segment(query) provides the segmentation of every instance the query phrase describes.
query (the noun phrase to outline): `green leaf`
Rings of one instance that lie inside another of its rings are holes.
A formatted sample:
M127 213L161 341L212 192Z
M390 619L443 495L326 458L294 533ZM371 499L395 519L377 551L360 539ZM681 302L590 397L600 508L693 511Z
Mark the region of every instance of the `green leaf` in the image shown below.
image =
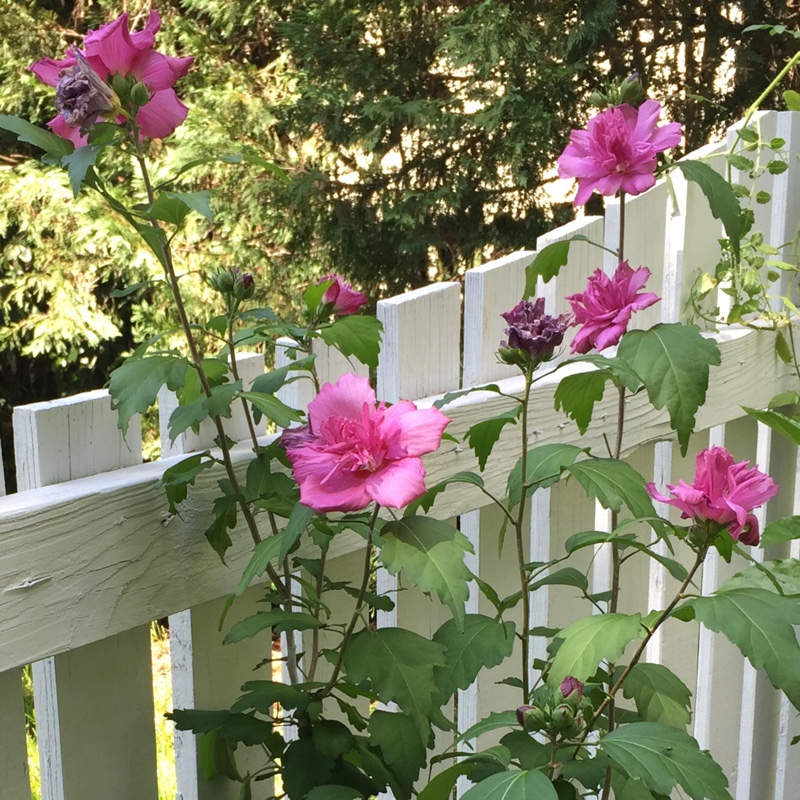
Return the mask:
M768 524L764 529L761 535L760 543L760 547L763 548L800 538L800 515L796 515Z
M314 518L316 513L315 511L299 502L297 502L292 511L282 536L282 545L281 550L278 556L278 559L281 563L289 553L291 549Z
M461 775L468 775L475 767L474 763L467 761L463 761L449 767L438 774L421 790L418 796L418 800L450 800L454 786Z
M73 153L74 147L72 142L47 130L40 128L21 118L9 115L0 114L0 128L15 134L19 141L32 144L49 154L60 157Z
M338 318L333 324L320 330L320 337L329 345L335 347L347 357L353 356L362 363L373 368L377 368L380 348L382 325L375 317L367 315L351 315Z
M538 252L533 261L526 269L526 282L523 299L528 299L536 294L537 278L541 277L545 283L558 275L562 266L566 265L569 255L570 246L573 241L588 241L588 237L581 235L576 235L567 240L551 243Z
M194 211L210 221L214 218L210 207L211 191L197 191L189 193L166 192L162 193L170 200L177 201L181 203L189 209Z
M252 392L261 393L274 394L287 383L290 371L301 371L311 369L315 361L315 356L309 356L288 363L282 367L259 375L253 382L251 388Z
M165 489L169 503L170 513L177 514L177 505L186 499L188 492L187 485L194 485L197 475L214 465L216 461L210 457L209 450L198 454L194 454L167 468L162 475L160 483Z
M571 586L586 590L588 589L588 581L585 575L577 569L570 567L559 569L559 570L536 581L529 585L529 591L533 591L536 589L546 585L558 585Z
M585 433L592 419L594 405L603 398L606 383L609 379L609 375L602 371L595 370L569 375L561 379L554 394L554 404L556 410L562 409L567 416L575 421L581 434Z
M647 492L644 478L625 461L610 459L591 458L570 465L565 468L580 484L589 498L597 499L604 508L619 512L624 502L636 518L651 518L656 516L650 496Z
M426 742L421 738L419 729L411 717L405 714L376 710L371 714L369 724L370 744L379 747L385 763L392 771L403 794L398 800L406 800L411 797L414 782L427 761L427 753Z
M561 642L547 676L547 684L552 689L557 689L566 677L571 676L582 682L586 682L596 671L600 662L604 660L615 662L619 659L628 644L644 635L640 614L627 615L618 613L610 613L591 616L580 619L560 631L555 638Z
M358 684L367 680L382 702L396 702L401 710L412 717L423 739L427 741L430 725L429 721L436 708L434 698L436 694L435 668L446 665L446 651L442 645L428 640L411 631L397 628L381 628L374 631L365 629L353 636L344 656L344 668L349 681Z
M620 771L614 771L612 778L612 786L615 800L655 800L670 800L668 797L659 793L654 794L639 780L632 779L625 776Z
M456 399L470 394L476 392L489 392L501 394L502 392L497 384L488 384L481 386L468 388L446 393L443 397L434 402L434 408L441 409Z
M524 482L527 486L528 495L539 488L546 488L553 485L559 480L564 469L570 466L580 454L585 452L582 448L569 444L548 444L533 448L527 453L526 462L526 476ZM518 505L522 496L522 459L520 458L509 475L507 489L510 508Z
M800 446L800 422L781 413L776 411L763 411L742 406L743 409L746 413L760 421L787 438L795 444Z
M737 260L740 256L740 243L742 232L740 215L741 209L739 202L730 184L710 166L704 162L692 160L681 160L675 164L683 173L687 180L697 183L706 197L712 214L717 219L721 220L731 244L731 248Z
M302 415L297 411L284 403L272 394L249 391L250 392L240 392L239 396L250 402L255 410L260 413L255 414L256 422L260 421L260 415L264 415L278 426L283 428L288 427L293 422L302 421Z
M304 800L360 800L364 797L362 791L353 787L327 784L327 785L317 786L311 789L306 796Z
M517 771L500 772L489 777L474 786L462 795L462 800L507 800L511 798L515 800L558 800L558 796L550 780L541 772L537 770Z
M800 624L800 598L785 597L763 589L753 588L741 588L689 600L685 605L691 605L697 618L708 628L724 635L747 657L756 669L764 669L772 685L783 691L795 707L800 709L800 670L796 669L800 661L800 651L793 626Z
M462 733L455 739L454 744L455 744L479 737L486 733L502 728L508 728L519 729L519 723L516 716L516 711L505 711L501 712L493 712L487 717L477 723Z
M725 157L729 164L734 168L741 171L751 171L754 167L754 161L738 153L727 153Z
M781 160L775 159L777 160L772 160L767 163L767 169L770 174L777 175L781 174L788 170L789 166L787 162Z
M428 489L426 493L419 498L408 505L404 513L405 517L416 515L419 508L427 513L433 505L437 496L444 491L447 486L454 483L466 483L480 487L484 487L484 481L480 476L472 472L464 471L466 472L460 472L436 484Z
M281 774L286 794L291 798L304 798L314 787L325 784L331 777L334 767L334 759L322 754L315 746L310 738L300 738L290 743L282 755Z
M691 720L691 692L676 675L663 665L640 662L632 668L623 685L624 696L629 699L634 699L639 716L646 721L662 723L676 728L685 729Z
M210 416L230 418L232 413L231 405L236 395L241 389L241 380L236 382L212 386L210 397L203 395L187 405L179 405L170 416L168 427L170 441L174 442L177 437L190 427L196 430L200 423Z
M224 644L235 643L247 638L251 638L264 630L273 629L278 633L292 631L316 629L321 627L322 623L312 615L300 612L288 612L281 609L274 609L266 612L259 612L236 623L223 640Z
M435 678L438 689L437 701L440 706L444 705L457 690L465 689L474 682L481 670L497 666L506 658L511 655L514 645L515 626L513 622L503 622L478 614L468 614L465 619L463 629L459 629L454 619L448 620L433 634L433 640L446 648L447 654L447 662L444 666L435 668Z
M756 588L779 594L800 596L800 559L789 558L764 562L760 564L756 563L734 575L717 588L716 593L720 593L741 588Z
M464 604L469 595L468 582L472 576L464 563L464 553L474 550L466 537L447 523L427 517L416 516L391 521L385 524L381 531L381 546L378 557L390 574L397 575L401 570L408 576L412 583L424 592L435 591L441 602L449 607L459 626L464 627Z
M118 411L118 428L125 433L134 414L143 413L156 402L158 392L163 385L174 392L183 385L188 365L187 358L170 354L148 356L134 360L129 359L111 373L109 388L112 409Z
M254 551L238 585L234 592L234 596L241 596L248 587L254 578L261 575L266 571L268 564L280 555L283 545L284 532L272 535L264 539L255 546Z
M643 381L652 404L658 409L666 407L669 414L671 426L677 433L682 455L686 454L689 438L694 428L697 409L704 403L708 386L710 365L720 365L720 352L715 342L702 336L697 326L677 323L657 324L647 331L630 331L623 337L618 350L618 357L630 364Z
M277 702L286 710L298 709L303 710L309 705L311 697L308 692L293 686L279 682L261 680L247 682L241 687L243 693L231 707L232 712L241 712L252 710L268 715L272 713L272 706Z
M78 148L61 158L61 163L67 170L71 187L73 192L73 196L77 197L86 176L88 170L95 164L97 158L102 148L100 146L88 145Z
M641 722L620 726L600 740L600 749L630 778L639 779L652 791L670 796L675 786L679 785L692 800L733 800L727 790L727 780L721 768L706 752L701 751L696 741L684 731L658 723Z
M484 420L473 425L466 431L465 439L476 455L481 472L485 469L487 460L501 434L504 427L508 424L516 424L519 414L520 408L518 407L496 417Z
M787 110L792 111L800 111L800 95L797 91L791 90L787 90L783 92L783 97Z

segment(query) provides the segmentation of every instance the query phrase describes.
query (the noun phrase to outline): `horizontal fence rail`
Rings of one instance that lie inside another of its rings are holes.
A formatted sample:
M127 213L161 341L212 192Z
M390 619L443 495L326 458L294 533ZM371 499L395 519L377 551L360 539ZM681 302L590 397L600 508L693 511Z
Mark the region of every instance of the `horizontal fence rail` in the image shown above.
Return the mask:
M214 434L204 427L168 443L166 420L176 401L168 392L161 395L162 460L143 464L138 427L122 438L105 391L17 408L14 419L20 492L0 499L0 800L30 799L20 667L33 663L44 800L150 800L157 797L149 636L150 621L169 617L174 705L225 708L257 662L270 657L258 639L223 648L217 626L225 599L234 589L251 553L250 537L242 526L230 532L234 543L223 566L202 536L219 475L214 469L201 473L177 515L170 514L159 481L165 469L191 452L212 446ZM505 324L500 315L519 301L535 251L519 251L466 272L464 283L442 283L379 302L377 315L385 326L377 396L390 402L406 398L428 406L445 392L496 382L505 394L520 396L524 381L495 357ZM800 753L788 743L800 731L795 710L726 641L706 630L666 624L648 645L647 660L668 665L695 693L692 734L721 761L736 800L796 800L800 777ZM745 416L741 406L764 407L776 393L796 387L796 378L776 355L770 332L728 327L713 336L721 351L686 459L679 456L666 412L653 409L642 394L626 398L626 457L660 487L692 476L695 452L718 443L774 475L783 492L760 513L762 523L800 511L797 449ZM662 302L633 317L637 328L679 320L697 270L717 263L721 230L698 187L673 170L670 181L626 201L626 260L651 269L650 289L662 295ZM609 516L567 481L533 495L527 558L541 562L562 554L567 537L578 531L608 527ZM509 547L498 554L499 515L475 486L454 483L439 497L431 514L454 520L476 548L469 569L492 583L515 569ZM786 173L761 178L774 203L756 209L756 226L773 245L789 242L800 223L800 165L795 158ZM589 366L549 366L534 388L528 446L577 440L575 425L554 409L553 395L562 377ZM557 279L538 287L550 314L567 311L566 296L580 291L592 270L616 267L610 255L579 240ZM224 781L205 782L192 734L176 735L177 796L183 800L235 800L239 790ZM495 710L516 704L512 688L494 684L508 673L501 666L458 694L457 715L462 730ZM626 573L622 605L662 607L678 586L658 562L652 561ZM450 433L460 440L471 424L514 407L511 398L476 391L445 406ZM610 199L605 218L585 217L540 237L536 250L579 234L614 250L620 204ZM402 591L394 611L379 613L378 625L413 624L423 633L438 627L445 612L421 592ZM542 587L530 598L534 626L561 627L577 616L576 599L567 586ZM463 470L477 470L477 459L467 446L448 441L424 460L429 486ZM518 432L505 429L483 473L487 491L503 496L508 470L518 460ZM788 148L800 152L800 114L768 112L759 117L764 136L785 138ZM603 419L615 419L617 398L610 392L598 405L582 445L604 453ZM348 576L360 537L336 536L329 554L333 575ZM602 546L579 555L596 592L608 584L609 558ZM318 368L324 380L333 380L354 366L318 342ZM708 558L700 580L709 592L743 565ZM304 381L284 387L281 399L302 409L311 400ZM265 367L261 355L240 358L242 376L251 382ZM239 470L252 457L249 443L243 442L232 451ZM378 591L396 593L398 578L379 572ZM473 586L467 610L489 612ZM244 420L230 420L233 438L246 439ZM800 557L800 542L788 548L767 555ZM691 157L720 155L724 145L710 145ZM238 602L251 609L260 595L256 587ZM544 657L543 639L534 639L533 658ZM708 162L722 170L723 157ZM278 366L287 355L278 347Z

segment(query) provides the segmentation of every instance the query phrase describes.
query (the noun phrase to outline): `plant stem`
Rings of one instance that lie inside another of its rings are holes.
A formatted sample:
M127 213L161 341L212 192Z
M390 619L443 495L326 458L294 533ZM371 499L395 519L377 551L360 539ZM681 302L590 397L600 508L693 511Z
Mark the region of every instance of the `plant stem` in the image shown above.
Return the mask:
M624 248L625 226L625 198L626 196L624 191L620 191L620 215L619 236L618 259L621 263L624 259Z
M591 730L605 710L609 707L627 677L639 661L652 637L658 629L666 620L683 597L685 591L703 562L709 547L705 546L699 550L694 564L673 599L652 625L636 650L630 662L619 678L610 689L606 697L587 724L578 742L579 746L584 742Z
M528 429L527 421L528 411L532 382L532 369L529 368L525 376L525 390L522 403L521 426L521 433L522 451L520 465L523 484L517 516L514 524L520 585L522 594L522 667L523 705L528 704L530 696L529 663L530 617L530 607L528 587L528 576L525 565L523 523L526 506L527 490L524 485L527 475Z
M339 654L330 679L318 694L319 699L327 696L334 687L340 673L347 647L359 618L371 575L371 567L374 531L380 509L377 503L370 521L365 554L362 582L352 616L339 647Z
M237 363L233 331L233 323L232 316L228 315L228 342L230 366L232 375L235 381L240 380L240 376ZM259 455L260 449L257 436L249 405L245 398L240 398L255 454Z

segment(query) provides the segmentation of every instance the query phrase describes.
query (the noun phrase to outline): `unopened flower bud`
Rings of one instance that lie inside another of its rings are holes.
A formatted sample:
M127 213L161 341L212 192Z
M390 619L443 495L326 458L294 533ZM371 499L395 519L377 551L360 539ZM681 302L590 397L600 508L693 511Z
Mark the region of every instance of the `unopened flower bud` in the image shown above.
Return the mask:
M575 711L571 705L564 703L554 709L551 715L552 727L554 731L565 734L570 735L575 731Z
M619 87L619 104L627 104L637 108L644 103L647 98L646 94L638 73L634 72L623 80Z
M215 270L207 279L209 286L216 291L224 295L228 295L234 292L235 276L231 270Z
M233 293L236 299L240 301L249 299L253 297L255 290L255 282L253 276L248 273L243 273L237 268L233 268L231 271L234 277Z
M141 107L147 104L151 99L149 91L145 85L140 82L136 82L132 87L130 91L130 102L136 107Z
M535 706L524 705L519 707L516 712L517 719L521 727L527 732L536 732L544 729L547 724L547 715L543 709Z
M588 104L592 107L602 110L609 106L609 101L605 94L598 91L591 94L588 99Z
M579 704L583 696L583 683L572 676L568 676L560 683L560 691L563 698L566 699L572 696L573 699L576 705Z
M79 50L73 48L73 54L76 59L76 64L63 70L56 88L55 107L67 126L73 128L78 127L82 134L86 134L94 124L99 116L119 109L119 98L108 84L102 80Z

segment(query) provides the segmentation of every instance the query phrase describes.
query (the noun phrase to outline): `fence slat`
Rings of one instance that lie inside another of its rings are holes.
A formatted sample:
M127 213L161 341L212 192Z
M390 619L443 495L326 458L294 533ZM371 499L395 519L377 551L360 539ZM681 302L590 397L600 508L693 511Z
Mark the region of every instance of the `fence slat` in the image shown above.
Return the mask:
M33 664L33 675L43 800L82 800L87 797L113 797L122 800L144 800L157 797L157 784L149 625L141 625L102 640ZM13 411L19 487L22 491L137 464L141 461L141 437L138 417L131 424L127 444L116 427L117 415L111 409L107 391L95 391L67 399L18 407Z

